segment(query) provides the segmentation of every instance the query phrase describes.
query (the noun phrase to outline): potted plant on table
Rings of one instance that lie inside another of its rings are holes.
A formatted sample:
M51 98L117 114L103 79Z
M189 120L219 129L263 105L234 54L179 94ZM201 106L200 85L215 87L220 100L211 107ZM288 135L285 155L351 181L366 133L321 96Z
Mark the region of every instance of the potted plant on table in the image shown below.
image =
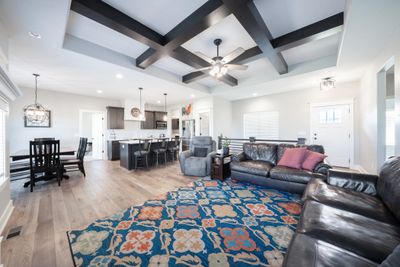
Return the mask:
M229 147L231 143L231 141L226 137L225 137L222 144L223 154L224 155L228 155L229 153Z

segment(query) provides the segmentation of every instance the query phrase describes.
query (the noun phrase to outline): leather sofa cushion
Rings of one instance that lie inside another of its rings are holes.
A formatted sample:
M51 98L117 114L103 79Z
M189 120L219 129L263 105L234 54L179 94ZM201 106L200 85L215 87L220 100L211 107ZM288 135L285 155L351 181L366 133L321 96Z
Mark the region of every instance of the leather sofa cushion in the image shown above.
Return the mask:
M377 188L378 194L386 205L396 217L400 222L400 161L400 157L393 157L385 162L381 169L377 184Z
M297 228L297 232L309 235L314 238L319 239L355 253L378 263L382 262L394 249L400 242L400 228L392 225L368 218L364 216L335 208L313 201L305 201L300 221Z
M302 234L296 234L293 238L291 242L282 267L356 267L376 267L378 264L367 259L341 248L320 240L315 239L309 236Z
M325 154L324 147L321 145L297 145L297 147L304 147L308 150L319 153L324 154Z
M306 184L313 178L324 178L324 176L320 174L314 173L308 171L296 169L291 168L283 166L276 166L271 170L269 174L271 178L272 178L285 181L295 182L299 183Z
M399 226L399 224L392 214L383 203L381 199L370 195L334 186L329 185L319 179L312 179L308 185L303 195L303 201L310 200L314 200L327 205L349 211L377 220Z
M260 176L268 177L270 171L273 167L274 165L270 163L265 161L253 160L249 160L247 161L235 162L231 162L231 170L234 171L242 172Z
M276 144L272 144L260 143L258 145L258 160L266 161L276 165L277 163L276 158L277 160L277 146Z
M246 143L244 144L243 145L243 151L245 155L246 159L253 160L258 160L259 156L258 155L258 145L254 143Z

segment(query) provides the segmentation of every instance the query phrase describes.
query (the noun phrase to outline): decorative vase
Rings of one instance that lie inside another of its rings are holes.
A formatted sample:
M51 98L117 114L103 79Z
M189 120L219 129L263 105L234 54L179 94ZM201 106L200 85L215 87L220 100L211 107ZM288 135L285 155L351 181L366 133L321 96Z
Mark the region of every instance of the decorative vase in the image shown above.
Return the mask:
M229 153L229 147L223 147L223 155L228 155Z

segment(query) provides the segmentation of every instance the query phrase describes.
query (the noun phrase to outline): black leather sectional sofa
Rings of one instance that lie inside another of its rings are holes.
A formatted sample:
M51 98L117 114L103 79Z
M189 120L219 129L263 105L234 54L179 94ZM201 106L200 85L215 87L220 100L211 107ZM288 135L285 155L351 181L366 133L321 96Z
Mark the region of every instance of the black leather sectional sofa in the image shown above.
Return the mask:
M270 187L290 192L302 194L308 183L312 178L325 179L330 166L324 163L320 163L312 172L308 171L279 166L276 166L283 155L285 149L287 148L300 147L290 144L257 143L245 143L243 146L243 152L233 157L233 159L230 165L231 169L231 178L234 180L250 182L256 184ZM324 154L323 146L317 145L303 146L301 147L305 147L309 150Z
M400 157L395 157L386 162L382 168L379 176L335 171L330 170L327 177L326 182L320 179L312 179L308 185L303 195L304 204L301 217L295 234L288 249L283 265L285 267L305 267L318 266L341 267L368 267L372 266L399 267L400 265Z

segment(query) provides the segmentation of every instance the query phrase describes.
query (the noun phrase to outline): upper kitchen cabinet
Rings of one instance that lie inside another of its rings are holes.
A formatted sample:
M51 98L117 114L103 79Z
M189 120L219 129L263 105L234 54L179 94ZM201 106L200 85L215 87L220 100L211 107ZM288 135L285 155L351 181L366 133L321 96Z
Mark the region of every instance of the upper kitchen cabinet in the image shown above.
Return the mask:
M155 127L155 113L152 111L145 111L145 121L142 121L141 124L141 128L144 129L154 129Z
M124 108L118 107L109 107L111 106L107 107L107 128L110 129L124 129Z
M144 129L154 129L163 130L167 129L167 123L163 121L163 117L167 114L166 112L154 111L147 111L146 109L145 114L145 122L144 120L141 124L141 128Z

